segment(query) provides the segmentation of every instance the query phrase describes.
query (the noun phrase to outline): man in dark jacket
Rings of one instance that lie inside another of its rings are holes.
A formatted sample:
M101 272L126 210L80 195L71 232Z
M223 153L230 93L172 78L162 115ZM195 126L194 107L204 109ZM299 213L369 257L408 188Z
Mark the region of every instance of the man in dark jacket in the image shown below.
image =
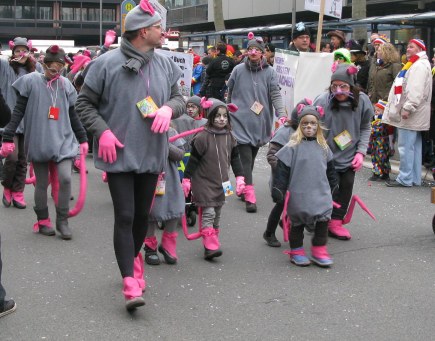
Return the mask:
M289 46L289 50L291 51L300 52L313 52L311 48L310 47L310 33L308 29L303 22L299 22L301 23L296 24L294 31L293 29L292 37L292 41Z
M231 73L235 65L234 60L226 55L227 46L224 42L219 42L216 47L218 55L212 60L208 66L206 71L208 78L211 97L224 101L222 90L225 85L225 76Z

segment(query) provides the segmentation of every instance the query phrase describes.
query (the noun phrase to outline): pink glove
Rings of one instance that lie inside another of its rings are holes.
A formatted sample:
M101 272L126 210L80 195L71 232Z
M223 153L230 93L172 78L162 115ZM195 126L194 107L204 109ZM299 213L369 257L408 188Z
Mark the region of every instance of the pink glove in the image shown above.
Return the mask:
M104 46L108 48L110 47L110 45L114 43L116 38L116 32L112 30L108 30L105 35L105 37Z
M289 119L285 116L283 116L279 118L278 121L280 125L282 125Z
M116 151L116 147L120 148L124 148L124 146L109 129L105 131L102 134L99 139L98 157L103 159L104 162L112 163L116 161L117 157Z
M241 196L243 193L245 189L245 178L242 176L237 176L236 179L236 194L237 196Z
M163 106L155 112L151 114L150 114L146 117L154 118L153 125L152 123L151 130L155 133L163 133L169 130L169 126L172 115L172 109L168 106Z
M87 142L82 142L84 143L81 143L79 147L80 153L82 155L87 155L89 147Z
M187 197L189 195L191 188L191 183L190 179L186 178L183 178L182 182L182 186L185 197Z
M357 154L355 155L351 165L352 165L352 167L355 172L360 170L361 169L363 165L363 161L364 157L363 154L359 153L355 153Z
M12 153L15 149L15 144L12 142L3 142L1 147L0 154L1 156L5 158Z

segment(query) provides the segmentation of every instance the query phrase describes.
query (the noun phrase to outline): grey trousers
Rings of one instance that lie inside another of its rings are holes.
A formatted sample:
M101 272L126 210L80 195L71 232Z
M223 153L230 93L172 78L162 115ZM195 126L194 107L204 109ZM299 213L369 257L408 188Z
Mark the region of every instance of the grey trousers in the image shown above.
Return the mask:
M204 228L213 226L216 229L218 229L220 225L220 219L222 206L219 206L215 207L202 207L202 227Z

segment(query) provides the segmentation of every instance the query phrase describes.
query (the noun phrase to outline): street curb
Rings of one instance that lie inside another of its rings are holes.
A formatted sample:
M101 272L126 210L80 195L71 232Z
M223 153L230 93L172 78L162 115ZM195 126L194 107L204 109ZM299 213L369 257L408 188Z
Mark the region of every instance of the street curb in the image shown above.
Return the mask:
M434 181L431 170L426 169L423 165L422 167L422 171L421 176L422 180L427 181ZM398 174L399 172L399 164L400 162L398 160L390 159L391 169L391 174ZM372 169L373 166L371 162L371 158L367 156L366 156L363 162L363 165L365 168Z

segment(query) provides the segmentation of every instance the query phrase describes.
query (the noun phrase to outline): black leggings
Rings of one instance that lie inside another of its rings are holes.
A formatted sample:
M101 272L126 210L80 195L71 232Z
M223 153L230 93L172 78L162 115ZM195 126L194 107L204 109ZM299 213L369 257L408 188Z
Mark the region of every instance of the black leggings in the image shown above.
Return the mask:
M133 277L133 263L134 259L139 253L146 235L148 223L148 216L153 200L158 177L158 174L150 174L146 173L138 174L130 172L128 173L107 173L109 187L113 203L115 220L114 227L114 244L115 254L122 277Z
M351 168L343 172L337 172L339 180L339 189L334 193L333 200L342 206L339 208L334 207L332 212L331 219L342 220L346 214L348 209L349 204L352 196L355 174L355 173Z
M283 211L284 206L284 202L280 203L276 203L271 212L270 213L267 224L266 232L270 235L275 233Z
M312 241L312 246L321 246L326 245L327 241L328 225L328 221L318 221L315 226L314 235ZM303 246L304 232L304 225L292 226L291 227L289 240L290 248L293 249L298 248Z
M241 144L239 145L238 146L239 154L243 168L245 180L246 185L251 185L253 184L253 180L252 171L253 169L256 156L259 150L259 148L246 144Z

